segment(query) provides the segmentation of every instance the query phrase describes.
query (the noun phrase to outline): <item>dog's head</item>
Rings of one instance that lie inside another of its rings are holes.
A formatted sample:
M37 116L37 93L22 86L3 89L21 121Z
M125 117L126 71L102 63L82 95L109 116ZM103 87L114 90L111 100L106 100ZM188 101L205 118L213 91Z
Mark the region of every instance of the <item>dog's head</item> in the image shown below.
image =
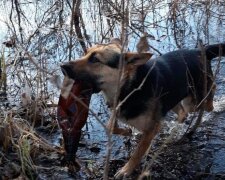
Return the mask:
M126 53L122 53L122 49L120 44L118 44L118 41L113 41L108 44L102 44L96 45L88 49L87 53L82 57L74 61L71 61L62 65L61 67L64 74L75 80L83 81L91 85L96 93L101 90L106 91L110 89L111 92L116 85L119 77L120 68L123 67L123 79L129 78L133 76L137 67L144 64L151 58L152 54L150 53L132 53L130 52Z

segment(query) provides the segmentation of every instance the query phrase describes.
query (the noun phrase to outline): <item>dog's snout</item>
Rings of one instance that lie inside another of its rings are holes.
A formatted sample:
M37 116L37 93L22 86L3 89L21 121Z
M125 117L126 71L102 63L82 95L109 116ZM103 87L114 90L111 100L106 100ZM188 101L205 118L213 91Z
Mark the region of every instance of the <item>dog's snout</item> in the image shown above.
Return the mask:
M73 70L72 66L69 62L61 65L61 69L64 75L67 76L71 77L72 79L73 75Z

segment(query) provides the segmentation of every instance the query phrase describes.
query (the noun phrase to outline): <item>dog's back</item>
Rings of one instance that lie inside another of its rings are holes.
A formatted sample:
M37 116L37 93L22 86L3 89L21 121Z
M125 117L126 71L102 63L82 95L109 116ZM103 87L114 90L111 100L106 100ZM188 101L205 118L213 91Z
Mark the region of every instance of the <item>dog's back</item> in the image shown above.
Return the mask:
M140 85L147 74L150 70L150 72L146 80L141 89L133 94L123 105L120 112L128 118L133 118L139 115L148 109L149 101L153 98L157 99L160 107L162 116L165 116L167 112L171 109L180 101L190 93L194 89L190 87L192 87L200 81L201 81L201 74L199 69L201 68L201 64L199 60L200 52L197 50L180 50L171 52L154 59L149 60L145 65L138 67L135 75L133 79L127 82L122 88L121 93L120 99L124 98L132 91Z

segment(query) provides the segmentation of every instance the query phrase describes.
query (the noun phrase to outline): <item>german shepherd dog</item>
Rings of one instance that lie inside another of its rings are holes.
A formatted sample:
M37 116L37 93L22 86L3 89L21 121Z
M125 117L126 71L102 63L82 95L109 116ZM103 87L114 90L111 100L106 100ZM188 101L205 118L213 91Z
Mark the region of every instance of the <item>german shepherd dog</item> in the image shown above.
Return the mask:
M116 173L115 177L118 178L131 174L149 148L151 141L159 131L160 127L160 123L166 115L168 111L180 104L188 112L191 108L188 106L198 105L202 100L206 100L205 110L210 111L213 109L213 103L214 88L213 75L210 61L214 58L220 55L225 55L225 44L218 44L205 47L205 51L207 62L207 72L203 71L203 64L201 60L201 51L198 49L189 50L185 49L173 51L156 58L150 60L152 54L147 52L143 53L128 52L123 53L120 44L114 42L107 44L99 44L90 48L84 56L79 59L63 64L61 67L64 74L75 80L86 82L92 85L94 92L102 91L109 106L113 106L114 100L118 92L117 89L118 79L120 79L119 88L118 101L123 102L117 115L117 119L137 129L143 133L139 143L134 152L127 163ZM207 73L207 98L204 95L204 73ZM120 69L122 63L122 75ZM174 108L179 110L179 108Z

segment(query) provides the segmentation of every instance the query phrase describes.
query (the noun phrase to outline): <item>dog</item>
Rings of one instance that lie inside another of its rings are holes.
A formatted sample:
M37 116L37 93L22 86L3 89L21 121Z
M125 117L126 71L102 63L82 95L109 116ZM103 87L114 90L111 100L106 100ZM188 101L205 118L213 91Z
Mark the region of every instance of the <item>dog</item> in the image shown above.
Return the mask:
M214 108L212 103L214 94L212 86L214 86L213 75L210 61L214 58L220 55L225 55L225 44L218 44L205 47L205 51L207 62L207 68L205 73L207 73L207 96L205 99L204 86L204 71L201 53L200 49L182 49L167 53L159 57L150 60L152 53L146 52L142 53L130 52L122 52L122 46L116 41L106 44L99 44L90 48L84 56L76 60L60 65L64 74L75 80L87 82L92 86L95 93L102 91L106 99L108 105L112 107L116 96L118 95L118 102L122 102L119 110L117 114L117 119L137 129L143 133L139 143L129 160L115 175L116 178L130 175L138 164L140 163L142 158L149 148L151 141L159 131L161 122L169 111L177 106L181 105L185 113L191 110L194 105L198 105L201 101L205 100L206 102L204 109L210 111Z

